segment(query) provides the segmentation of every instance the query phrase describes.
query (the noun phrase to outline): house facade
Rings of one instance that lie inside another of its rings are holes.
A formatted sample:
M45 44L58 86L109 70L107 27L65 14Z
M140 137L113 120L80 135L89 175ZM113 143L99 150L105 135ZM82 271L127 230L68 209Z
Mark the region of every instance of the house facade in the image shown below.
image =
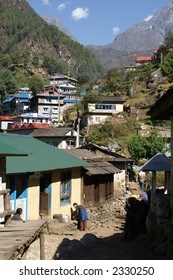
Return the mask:
M94 156L94 157L102 159L103 162L107 162L109 163L118 170L120 170L120 172L115 172L114 170L113 183L114 193L114 197L116 197L127 189L127 172L126 167L127 169L127 163L133 163L133 160L131 159L126 158L122 156L117 153L111 151L106 148L101 147L92 143L88 143L78 148L79 149L85 149L91 152Z
M45 114L39 115L41 114L36 113L28 112L30 113L25 113L17 115L13 117L13 123L16 124L29 124L33 123L44 124L51 124L52 120L50 116L51 115Z
M15 125L9 125L8 130L7 128L7 133L10 133L22 135L29 135L39 140L55 147L59 149L72 149L76 148L77 144L77 132L71 127L66 127L62 126L58 127L52 127L47 124L43 123L34 123L26 124L26 123L22 125L17 124ZM83 145L84 143L84 137L83 137L79 135L79 145Z
M104 158L100 156L97 156L92 152L82 148L80 149L69 150L68 153L72 154L81 159L85 159L86 161L90 163L90 166L83 167L82 178L83 176L82 197L82 204L86 206L94 206L102 203L110 199L114 199L114 182L115 174L121 173L121 170L120 170L112 165L112 164L107 162Z
M97 124L103 123L108 119L118 113L124 112L123 111L124 107L123 106L124 101L121 97L111 96L101 96L100 99L101 100L97 103L89 103L87 108L83 114L82 122L84 126L96 125Z
M69 76L57 73L57 74L51 76L50 79L50 84L53 85L58 85L70 83L71 84L74 86L76 86L78 82L77 80Z
M6 161L6 187L11 190L10 196L11 208L13 210L20 206L23 210L23 219L40 219L43 215L52 218L54 214L58 214L71 215L71 208L74 202L81 203L81 167L89 164L88 163L73 156L68 154L64 151L55 148L29 136L17 135L0 133L0 142L9 145L11 144L14 148L19 147L21 151L23 150L27 151L28 155L20 157L13 156L9 156Z
M21 113L26 112L28 109L30 105L30 94L26 92L21 92L19 93L14 95L6 99L2 102L2 106L3 114L6 115L10 115L14 113L14 112Z
M11 116L0 116L0 131L6 131L8 127L8 125L13 123L13 117Z
M30 109L32 112L36 112L39 115L45 116L50 118L52 121L54 120L58 122L64 121L63 120L63 99L64 97L62 95L55 91L43 91L41 93L31 97L30 104Z
M7 184L6 167L6 160L7 156L27 156L27 152L22 151L10 145L6 144L6 142L2 141L0 141L0 192L1 192L7 189ZM1 214L6 210L4 201L5 199L3 195L1 193L0 195L0 214ZM0 217L0 224L1 222L3 223L5 215L4 216L4 217ZM9 208L8 210L10 210Z

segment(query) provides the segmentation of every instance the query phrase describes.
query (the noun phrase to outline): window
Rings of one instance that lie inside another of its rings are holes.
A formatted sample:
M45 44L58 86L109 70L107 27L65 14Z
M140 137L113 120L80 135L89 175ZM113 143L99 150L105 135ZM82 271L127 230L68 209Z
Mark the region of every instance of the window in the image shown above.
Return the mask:
M58 108L52 108L52 112L53 114L57 114L58 112Z
M70 204L71 188L71 172L69 171L67 172L62 172L61 177L61 194L60 192L61 205L65 205Z
M95 117L95 123L100 123L100 117Z
M48 113L48 108L43 107L45 108L43 108L43 113L47 113L46 114Z
M95 110L108 111L112 110L116 110L116 105L108 104L96 104L95 106Z

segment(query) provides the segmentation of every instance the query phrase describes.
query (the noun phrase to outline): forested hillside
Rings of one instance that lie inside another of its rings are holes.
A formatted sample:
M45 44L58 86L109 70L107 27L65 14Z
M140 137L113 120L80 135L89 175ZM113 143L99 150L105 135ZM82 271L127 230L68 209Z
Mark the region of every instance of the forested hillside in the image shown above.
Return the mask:
M53 26L44 21L40 16L38 16L25 0L0 0L0 68L1 66L0 80L1 84L3 77L8 77L8 81L14 85L14 80L9 79L12 72L17 81L18 79L17 87L21 87L20 79L23 82L34 74L39 76L40 78L45 79L50 75L57 73L68 74L76 78L80 76L86 76L90 79L94 80L105 72L100 63L90 51ZM10 87L0 87L1 94L10 91Z

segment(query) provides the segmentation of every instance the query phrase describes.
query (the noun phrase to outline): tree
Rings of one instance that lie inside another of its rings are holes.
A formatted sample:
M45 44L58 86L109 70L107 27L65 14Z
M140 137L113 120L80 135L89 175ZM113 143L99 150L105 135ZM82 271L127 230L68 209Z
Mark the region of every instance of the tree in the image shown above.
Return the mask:
M156 128L152 128L154 129L151 129L150 133L147 139L148 144L146 148L147 153L146 154L147 159L151 158L152 157L159 152L161 153L165 153L167 149L166 146L166 142L164 138L160 136L157 129Z
M107 87L108 91L112 92L117 91L121 88L123 81L122 75L115 69L113 69L109 71L107 77Z
M34 95L38 94L43 88L44 86L44 84L41 78L37 76L33 76L30 80L29 83L29 87L32 92L33 96Z
M128 149L130 154L133 159L138 161L139 160L145 158L145 159L149 159L155 155L156 154L160 152L160 153L164 153L166 150L165 140L159 135L158 131L155 128L150 130L149 135L150 136L146 137L138 135L133 135L129 142L128 143Z
M164 58L164 60L162 64L161 65L161 70L163 74L167 76L172 80L173 80L173 52L171 52L167 54Z
M13 77L12 73L10 71L3 68L1 69L0 70L0 93L1 97L5 96L7 94L14 94L16 92L17 88L15 83Z
M98 93L88 92L90 93L86 93L84 96L82 101L81 102L83 106L84 109L87 109L88 105L88 103L101 103L99 94Z
M130 154L133 159L138 161L140 159L146 158L146 150L145 146L147 145L147 141L145 137L141 137L140 135L133 135L129 142L128 143L128 150Z

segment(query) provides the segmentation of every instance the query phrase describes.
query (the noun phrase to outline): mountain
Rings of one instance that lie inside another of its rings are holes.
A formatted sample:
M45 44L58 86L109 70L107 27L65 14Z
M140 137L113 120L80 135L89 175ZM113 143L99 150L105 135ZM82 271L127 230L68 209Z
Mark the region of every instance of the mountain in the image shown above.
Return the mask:
M75 41L77 40L74 37L69 31L63 24L60 19L57 19L59 18L44 15L44 16L41 17L47 22L47 23L52 25L56 27L59 30L64 33L68 36Z
M86 48L64 33L59 30L54 26L49 24L33 10L26 0L0 0L0 68L5 66L8 68L12 65L23 65L25 70L28 69L29 74L44 74L46 79L47 75L59 72L66 75L68 73L76 78L82 75L90 77L90 79L94 79L103 74L104 70L102 65L96 58L91 51Z
M164 41L166 33L171 30L173 30L173 1L161 10L156 13L150 20L134 25L121 34L116 37L113 43L103 46L87 46L107 68L127 66L134 63L136 56L152 55L154 50L158 48Z

